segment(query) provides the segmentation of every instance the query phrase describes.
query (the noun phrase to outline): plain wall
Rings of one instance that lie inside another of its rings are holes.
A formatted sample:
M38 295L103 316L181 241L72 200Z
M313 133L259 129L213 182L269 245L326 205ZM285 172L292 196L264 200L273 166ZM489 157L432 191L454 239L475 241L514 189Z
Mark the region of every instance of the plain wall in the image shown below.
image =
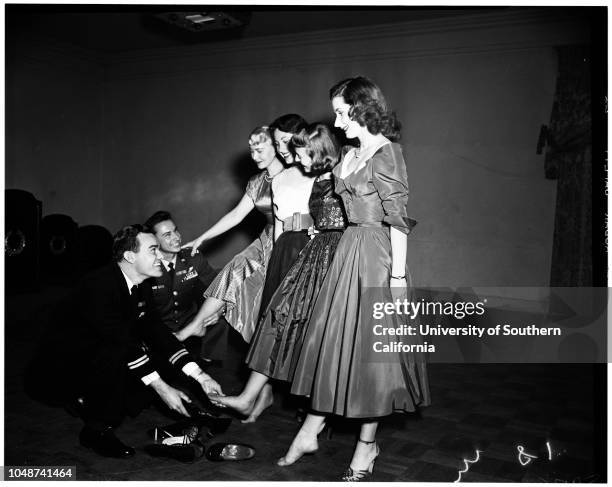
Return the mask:
M556 80L555 45L583 42L585 35L580 25L548 16L512 13L467 17L228 42L202 46L129 53L107 60L102 74L81 69L48 67L49 74L33 99L29 97L37 76L19 62L6 68L13 81L6 93L11 102L7 114L7 186L30 190L43 202L43 213L62 212L73 216L80 224L99 223L114 231L124 224L141 221L161 207L173 212L187 241L210 226L239 200L254 169L247 152L247 136L253 127L271 122L278 115L295 111L311 121L332 119L327 89L337 81L348 76L366 75L380 84L403 124L403 142L411 188L409 214L420 222L409 238L409 261L415 284L463 286L546 286L549 279L555 204L555 182L544 179L543 156L535 153L540 126L549 122ZM260 220L254 219L206 247L211 264L220 266L250 242Z
M5 79L5 117L6 122L5 155L5 184L8 189L22 189L32 192L36 198L43 202L43 214L66 213L81 224L104 222L103 206L104 194L99 172L105 164L103 160L103 90L104 70L90 58L88 52L66 46L56 49L40 40L20 39L16 43L7 45Z

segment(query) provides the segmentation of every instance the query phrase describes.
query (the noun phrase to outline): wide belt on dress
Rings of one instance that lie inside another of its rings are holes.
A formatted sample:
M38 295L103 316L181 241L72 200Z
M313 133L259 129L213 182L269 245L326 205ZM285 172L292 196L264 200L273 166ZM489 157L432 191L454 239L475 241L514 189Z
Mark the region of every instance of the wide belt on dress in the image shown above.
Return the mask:
M303 214L296 212L291 216L287 218L282 221L283 225L283 231L296 231L309 230L307 229L315 224L310 214Z
M350 221L349 226L363 227L367 227L380 228L384 226L382 222L361 222L357 223L355 222L351 222Z

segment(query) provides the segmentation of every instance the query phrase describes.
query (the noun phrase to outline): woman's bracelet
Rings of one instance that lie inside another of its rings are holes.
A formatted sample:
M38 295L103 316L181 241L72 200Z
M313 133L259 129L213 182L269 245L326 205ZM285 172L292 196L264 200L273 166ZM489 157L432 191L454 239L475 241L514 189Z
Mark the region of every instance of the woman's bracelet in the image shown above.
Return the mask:
M406 278L406 275L400 276L395 276L391 275L391 279L402 280Z

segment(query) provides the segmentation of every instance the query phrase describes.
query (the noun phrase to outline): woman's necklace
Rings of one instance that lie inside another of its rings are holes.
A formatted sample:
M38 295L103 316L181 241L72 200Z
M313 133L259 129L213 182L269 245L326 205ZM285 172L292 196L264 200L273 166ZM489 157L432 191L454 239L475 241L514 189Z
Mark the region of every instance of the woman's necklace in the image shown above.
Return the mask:
M354 155L354 159L358 164L362 156L373 153L375 148L377 149L386 144L389 141L385 139L384 140L371 142L368 146L360 146L355 148Z
M369 149L361 146L355 149L354 154L354 168L357 169L362 163L362 157L366 154Z
M266 170L264 176L267 181L271 181L286 168L282 167L281 168L279 171L272 175Z

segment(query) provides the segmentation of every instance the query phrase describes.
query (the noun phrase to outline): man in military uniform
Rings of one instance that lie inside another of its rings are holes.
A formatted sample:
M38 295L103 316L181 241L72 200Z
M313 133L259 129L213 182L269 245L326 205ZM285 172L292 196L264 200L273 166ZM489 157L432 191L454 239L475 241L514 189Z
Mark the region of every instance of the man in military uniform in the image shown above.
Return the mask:
M180 338L179 331L188 325L195 319L204 300L204 292L215 277L216 273L199 251L191 257L191 249L181 249L181 236L170 213L166 211L157 211L145 223L158 240L162 257L163 271L162 276L149 280L153 295L154 304L164 323ZM191 336L184 341L186 348L206 361L210 358L221 358L225 347L220 343L228 337L222 322L208 328L207 333L203 338Z

